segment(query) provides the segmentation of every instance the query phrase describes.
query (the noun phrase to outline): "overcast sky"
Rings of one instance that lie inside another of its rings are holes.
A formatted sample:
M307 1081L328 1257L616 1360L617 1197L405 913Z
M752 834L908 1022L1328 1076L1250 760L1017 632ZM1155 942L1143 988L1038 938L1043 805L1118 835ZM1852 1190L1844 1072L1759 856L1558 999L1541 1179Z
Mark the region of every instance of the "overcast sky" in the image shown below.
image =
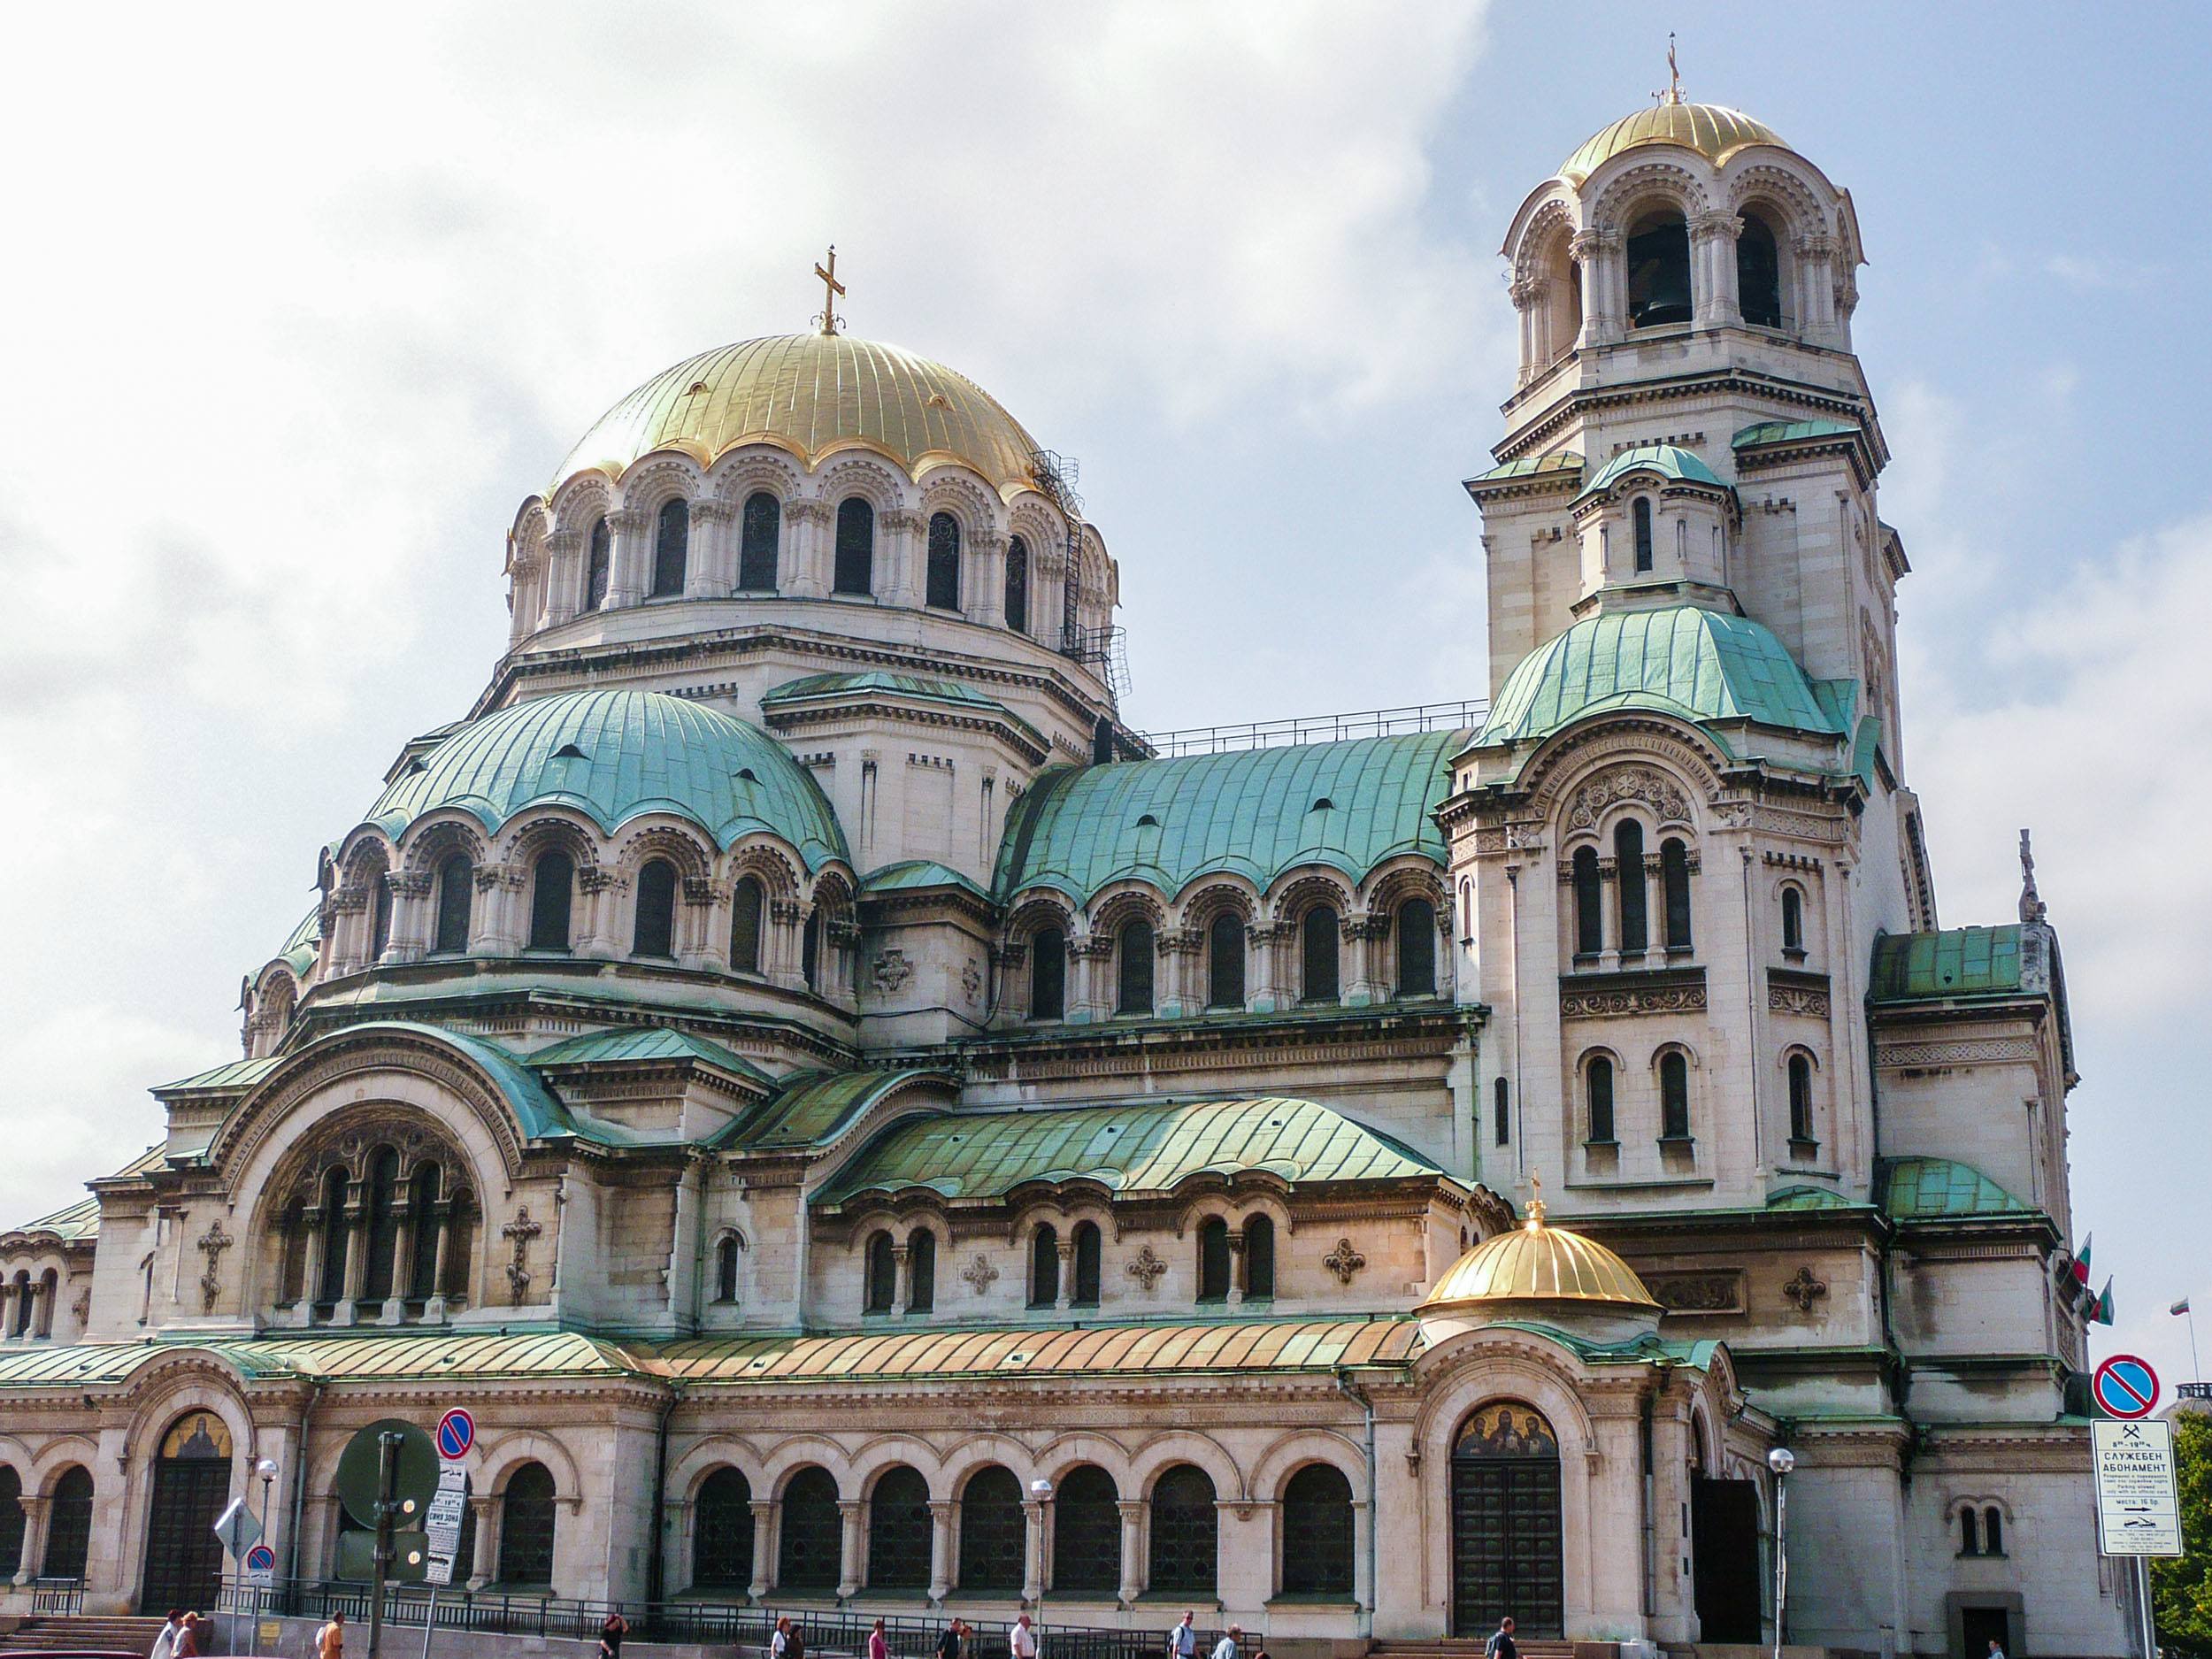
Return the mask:
M236 1056L236 990L308 907L317 846L357 820L400 741L465 711L503 641L501 541L514 511L601 410L660 367L717 343L802 327L820 303L810 266L834 239L851 330L950 362L996 394L1044 443L1079 457L1089 509L1121 563L1137 724L1153 728L1479 695L1485 686L1476 516L1456 481L1484 465L1511 377L1512 319L1495 251L1511 210L1579 141L1664 83L1664 27L1648 5L1313 4L601 6L24 7L11 12L6 255L0 270L0 730L10 780L0 824L2 1223L56 1209L157 1136L149 1087ZM2065 950L2083 1082L2071 1102L2077 1214L2120 1302L2119 1341L2186 1373L2179 1295L2212 1296L2199 971L2212 921L2206 591L2212 567L2205 38L2193 8L1865 4L1847 12L1765 4L1678 8L1686 91L1763 118L1855 195L1870 256L1855 326L1894 456L1881 500L1916 568L1901 590L1909 778L1926 800L1943 920L2009 920L2024 824Z

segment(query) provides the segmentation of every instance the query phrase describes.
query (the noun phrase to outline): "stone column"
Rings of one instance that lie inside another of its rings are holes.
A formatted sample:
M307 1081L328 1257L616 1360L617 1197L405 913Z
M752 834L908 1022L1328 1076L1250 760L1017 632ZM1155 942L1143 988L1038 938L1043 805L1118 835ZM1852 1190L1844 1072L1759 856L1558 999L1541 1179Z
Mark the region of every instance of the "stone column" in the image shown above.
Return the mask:
M708 498L693 503L690 511L690 543L684 592L687 598L719 598L730 596L735 586L735 539L732 530L737 510L729 503Z
M577 616L582 588L580 557L583 542L581 534L572 528L555 531L547 538L548 557L543 619L547 626L560 626Z
M467 1501L475 1520L474 1556L471 1564L467 1587L478 1591L495 1578L496 1571L495 1534L499 1518L499 1501L495 1495L470 1495Z
M369 1233L365 1193L359 1193L347 1209L344 1218L349 1236L344 1289L346 1294L336 1313L337 1323L350 1325L357 1322L365 1285Z
M406 1321L406 1298L412 1284L415 1248L415 1211L409 1187L403 1183L395 1189L394 1202L400 1207L390 1294L380 1310L381 1323L396 1325Z
M987 533L975 537L964 574L963 611L969 618L988 627L1004 626L1004 574L1008 537Z
M841 1566L837 1597L841 1600L850 1599L861 1586L864 1563L864 1519L866 1505L862 1500L839 1500L841 1522Z
M1068 940L1068 983L1065 988L1068 1019L1071 1024L1094 1023L1111 1018L1113 1003L1109 980L1109 965L1113 946L1110 936L1089 935Z
M619 901L628 887L614 871L603 865L580 865L576 872L578 895L580 902L571 921L574 934L573 956L610 960L624 954L619 935Z
M509 566L510 588L510 642L512 647L535 630L542 609L544 563L541 557L526 554L511 555Z
M1296 1005L1295 990L1286 983L1290 955L1289 945L1295 934L1294 926L1286 923L1254 925L1248 930L1252 947L1249 964L1254 981L1248 987L1248 1004L1254 1012L1269 1012Z
M1539 308L1545 289L1541 280L1532 279L1517 279L1512 281L1508 291L1517 313L1519 341L1519 365L1516 385L1526 385L1548 358L1540 348Z
M762 1601L769 1594L771 1568L773 1563L775 1500L756 1499L750 1502L754 1527L753 1554L754 1563L752 1582L749 1587L749 1595L756 1602Z
M924 593L920 572L925 518L915 511L896 507L877 515L877 561L872 585L876 597L883 603L919 609Z
M434 874L426 870L402 870L391 872L385 878L392 896L392 914L389 941L381 960L387 963L412 963L426 956L434 922Z
M1241 1303L1244 1294L1246 1237L1240 1227L1227 1231L1226 1240L1230 1256L1230 1271L1226 1298L1227 1305L1233 1307Z
M1022 1597L1025 1605L1034 1605L1042 1597L1047 1575L1046 1542L1046 1504L1038 1499L1024 1498L1023 1502L1025 1523L1025 1568Z
M1071 1227L1067 1233L1058 1238L1056 1246L1058 1259L1057 1290L1054 1304L1056 1311L1065 1312L1071 1307L1074 1248Z
M1687 226L1693 250L1693 315L1697 326L1713 326L1740 323L1741 318L1735 253L1737 239L1744 226L1741 219L1721 211L1698 214Z
M953 1561L953 1527L955 1503L949 1500L931 1500L929 1505L932 1519L932 1544L930 1581L927 1594L932 1605L941 1605L951 1588Z
M1836 239L1822 233L1797 236L1793 244L1797 264L1798 326L1801 333L1809 340L1824 342L1839 334L1833 265L1839 250Z
M652 551L651 541L652 516L635 508L626 508L607 515L611 540L609 584L603 609L632 605L641 603L648 588Z
M833 515L826 503L810 500L793 500L783 504L783 545L780 550L780 589L796 597L818 598L828 595L831 584L832 532L830 526Z
M895 1268L895 1296L891 1312L902 1314L908 1309L911 1300L912 1280L910 1245L903 1240L894 1243L892 1248Z
M313 1305L319 1297L326 1246L324 1214L319 1204L303 1212L303 1223L306 1230L302 1294L294 1309L293 1323L303 1327L311 1325L313 1320Z
M19 1586L26 1585L39 1576L47 1541L50 1499L26 1493L18 1499L25 1517L19 1568L12 1582Z
M1344 918L1340 927L1345 954L1340 968L1349 970L1340 974L1341 999L1346 1006L1367 1006L1387 1000L1390 995L1387 946L1392 918L1386 914Z
M433 1206L430 1214L433 1231L433 1271L431 1277L431 1294L426 1300L424 1317L426 1321L440 1322L446 1317L448 1305L444 1290L451 1227L452 1204L449 1198ZM414 1248L422 1248L419 1238Z
M1148 1505L1142 1499L1123 1499L1117 1502L1121 1522L1121 1582L1118 1591L1118 1600L1125 1606L1133 1605L1142 1592L1145 1576L1143 1520Z

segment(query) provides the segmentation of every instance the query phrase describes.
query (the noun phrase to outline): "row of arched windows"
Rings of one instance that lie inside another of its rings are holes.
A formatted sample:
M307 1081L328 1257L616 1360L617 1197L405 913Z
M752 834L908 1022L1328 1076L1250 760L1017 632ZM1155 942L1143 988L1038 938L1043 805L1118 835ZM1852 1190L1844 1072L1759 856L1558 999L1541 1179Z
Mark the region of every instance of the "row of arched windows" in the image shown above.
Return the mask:
M1651 949L1652 920L1643 825L1633 819L1623 819L1614 832L1616 895L1612 918L1613 949L1624 956L1638 956ZM1659 864L1661 942L1670 955L1688 954L1694 948L1689 849L1680 837L1670 837L1661 842ZM1586 844L1576 849L1570 864L1574 899L1574 953L1578 959L1599 957L1607 949L1607 908L1603 896L1604 873L1597 848Z
M1664 206L1644 214L1631 226L1625 243L1629 326L1640 328L1688 323L1693 319L1694 303L1690 240L1686 218L1678 209ZM1736 242L1738 304L1743 321L1762 326L1780 327L1784 322L1779 248L1772 227L1757 213L1745 212Z
M759 490L748 497L741 511L737 588L743 594L773 594L782 586L780 565L781 503L772 493ZM839 503L834 521L832 584L834 594L872 597L877 590L875 507L857 495ZM963 534L959 519L941 511L928 519L924 602L930 608L956 611L964 608ZM680 496L664 503L655 518L649 598L677 598L686 591L690 552L690 506ZM612 540L608 518L597 517L588 534L582 609L595 611L606 604L611 577ZM1007 626L1019 632L1028 632L1029 549L1024 538L1016 534L1009 543L1004 567L1004 613Z
M1584 1057L1582 1066L1586 1142L1595 1147L1618 1145L1617 1106L1617 1062L1610 1054L1595 1050ZM1679 1048L1662 1049L1655 1064L1659 1098L1659 1142L1687 1142L1692 1137L1688 1057Z
M389 1145L374 1148L358 1180L340 1164L325 1171L311 1198L295 1198L278 1219L283 1256L277 1302L288 1307L307 1300L326 1315L342 1302L380 1303L396 1299L419 1306L438 1296L455 1302L468 1296L479 1225L477 1200L465 1179L436 1159L424 1159L403 1174L399 1153Z
M94 1513L94 1486L90 1472L83 1465L71 1465L57 1478L47 1498L48 1516L43 1551L35 1577L57 1580L82 1580L88 1562ZM12 1465L0 1464L0 1585L21 1573L27 1518L21 1502L25 1495L20 1475Z
M47 1339L52 1336L56 1303L61 1279L58 1271L50 1267L35 1277L28 1269L19 1269L11 1282L0 1285L0 1333L11 1339Z
M1270 1299L1276 1294L1275 1228L1271 1217L1256 1214L1245 1218L1240 1233L1233 1236L1227 1220L1213 1216L1201 1222L1195 1236L1195 1280L1199 1302L1225 1302L1234 1284L1245 1300ZM1026 1302L1032 1310L1048 1310L1062 1304L1079 1309L1098 1307L1102 1293L1102 1234L1095 1222L1076 1223L1064 1251L1058 1229L1049 1222L1037 1225L1030 1238ZM899 1245L887 1230L870 1236L863 1259L863 1312L872 1315L887 1315L900 1309ZM903 1310L910 1315L933 1310L938 1243L932 1231L919 1227L908 1234L904 1245L906 1272ZM726 1240L718 1266L728 1285L722 1300L735 1300L735 1241Z
M1970 1504L1959 1509L1960 1555L2002 1556L2006 1555L2004 1521L2001 1510L1997 1505L1977 1506Z

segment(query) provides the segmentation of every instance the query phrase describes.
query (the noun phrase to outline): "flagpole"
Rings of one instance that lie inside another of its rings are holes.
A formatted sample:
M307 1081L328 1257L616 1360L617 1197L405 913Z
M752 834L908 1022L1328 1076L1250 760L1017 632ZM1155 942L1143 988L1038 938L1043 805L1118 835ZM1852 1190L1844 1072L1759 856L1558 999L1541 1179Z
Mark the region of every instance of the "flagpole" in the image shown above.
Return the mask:
M2191 1307L2186 1315L2191 1340L2193 1371L2193 1380L2200 1386L2203 1380L2193 1328L2193 1310Z

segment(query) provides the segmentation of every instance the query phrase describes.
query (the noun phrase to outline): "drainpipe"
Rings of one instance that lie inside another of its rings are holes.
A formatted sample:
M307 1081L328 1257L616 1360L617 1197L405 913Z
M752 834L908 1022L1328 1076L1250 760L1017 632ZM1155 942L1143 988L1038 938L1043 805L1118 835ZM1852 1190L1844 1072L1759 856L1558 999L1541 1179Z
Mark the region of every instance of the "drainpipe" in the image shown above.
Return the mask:
M1521 1058L1521 1033L1522 987L1518 973L1519 963L1517 866L1508 865L1506 874L1509 885L1509 929L1511 961L1511 990L1513 1003L1512 1099L1509 1107L1513 1118L1514 1143L1514 1165L1517 1179L1526 1175L1525 1126Z
M655 1480L650 1521L648 1587L648 1620L664 1598L664 1514L671 1419L682 1397L679 1386L671 1382L669 1397L661 1409L657 1428Z
M1654 1425L1656 1387L1643 1391L1639 1402L1640 1555L1641 1602L1647 1642L1652 1640L1651 1628L1655 1614L1655 1507Z
M1752 916L1753 852L1747 844L1740 849L1742 864L1742 900L1748 1002L1748 1049L1751 1064L1751 1096L1754 1164L1763 1188L1766 1171L1763 1162L1763 1131L1759 1053L1760 1024L1767 1003L1761 987L1758 956L1754 939Z
M308 1459L308 1438L311 1417L323 1391L322 1384L313 1384L302 1408L295 1445L295 1483L288 1538L288 1576L296 1585L299 1581L302 1517L303 1510Z
M1371 1639L1377 1590L1378 1531L1379 1521L1378 1508L1378 1471L1376 1448L1376 1414L1371 1396L1351 1381L1346 1370L1337 1370L1332 1373L1339 1391L1361 1406L1364 1414L1364 1451L1367 1476L1366 1593L1360 1609L1363 1637Z

